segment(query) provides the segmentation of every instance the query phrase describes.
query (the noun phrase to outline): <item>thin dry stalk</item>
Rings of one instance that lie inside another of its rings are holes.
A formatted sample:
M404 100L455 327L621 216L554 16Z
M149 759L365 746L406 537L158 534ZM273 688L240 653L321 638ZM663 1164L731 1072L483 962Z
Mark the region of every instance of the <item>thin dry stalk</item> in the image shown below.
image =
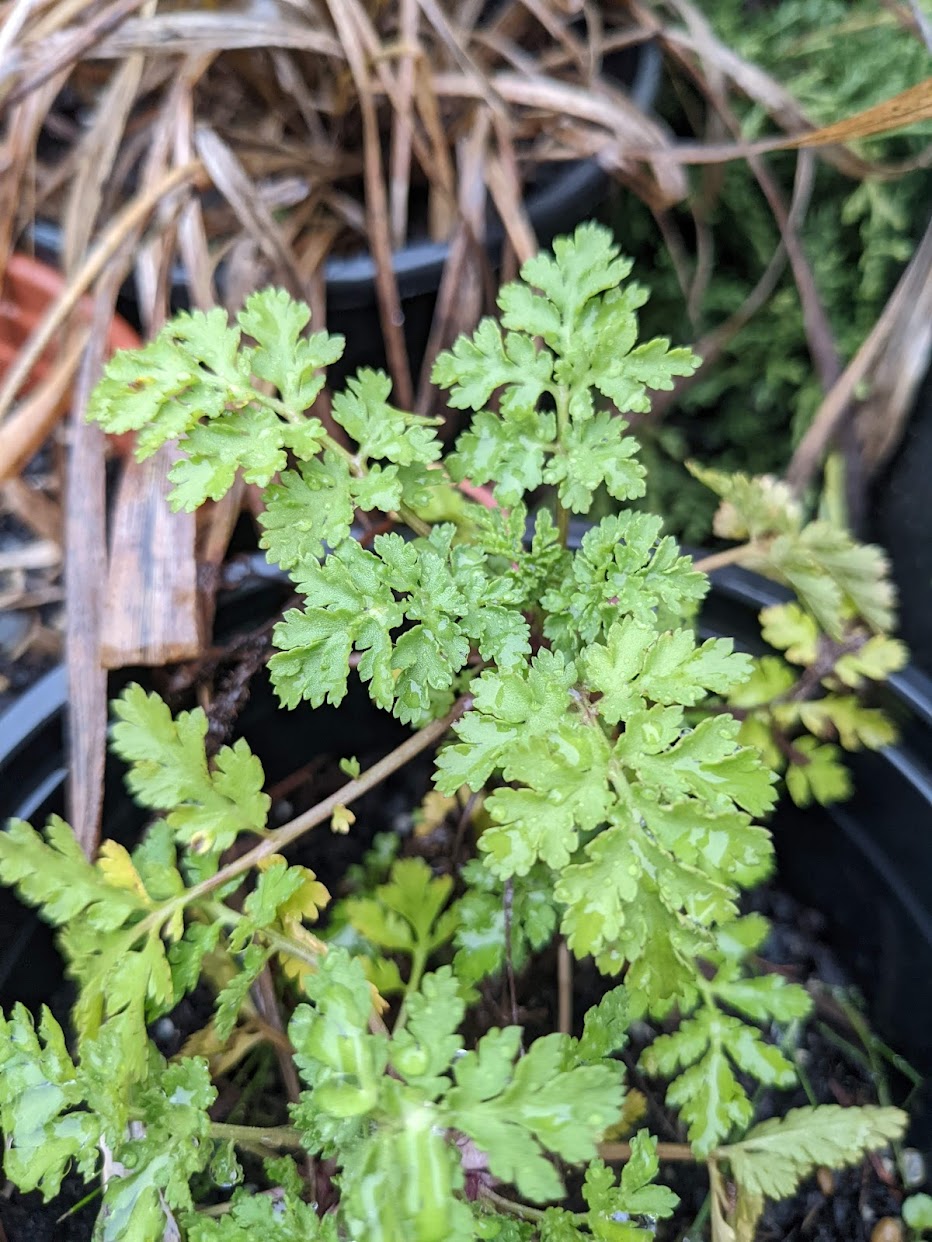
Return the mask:
M50 343L78 304L81 298L137 228L141 226L164 197L186 183L196 180L204 170L199 160L170 170L161 182L133 199L113 220L23 348L5 377L0 392L0 421L6 416L19 390Z
M144 58L134 55L122 63L102 93L90 127L84 132L75 149L77 168L71 179L63 219L63 259L66 272L72 273L86 252L99 215L104 187L111 175L119 150L128 118L136 98L144 66Z
M927 306L932 295L932 223L930 223L918 248L871 332L821 404L794 454L786 475L787 480L799 494L804 492L814 480L834 439L850 413L856 392L861 383L870 376L897 331L909 320L916 305Z
M435 395L430 383L430 373L437 354L463 331L475 325L482 313L483 289L481 271L485 255L483 244L485 232L486 185L483 176L490 125L489 112L483 109L477 113L470 135L460 143L459 209L460 224L453 240L443 274L421 374L417 410L430 414Z
M106 566L104 438L100 428L87 422L83 414L103 364L108 325L111 321L122 272L114 263L100 282L96 298L90 336L77 379L72 406L72 433L65 507L65 545L66 631L69 696L68 760L68 817L78 842L88 859L95 856L100 837L107 724L107 676L100 659L103 584Z
M33 199L32 173L38 136L47 114L66 79L68 72L63 72L20 104L7 110L7 122L4 140L0 150L0 272L5 270L20 213Z
M689 376L676 379L672 390L656 394L652 401L650 417L652 421L663 417L691 387L707 376L709 368L715 364L733 339L767 303L775 291L787 265L786 244L781 240L757 283L734 314L696 342L694 350L700 360L700 366ZM807 210L812 190L814 169L811 161L798 161L791 204L788 218L794 230L800 230Z
M657 204L666 206L682 200L687 192L685 177L677 165L671 141L662 126L644 113L624 94L607 86L591 89L551 79L541 74L519 74L503 70L490 76L491 85L506 104L530 110L547 118L560 117L580 122L589 127L591 152L597 152L603 163L625 173L637 162L646 162L651 169L651 197ZM437 73L433 81L438 96L454 99L482 99L482 91L473 78L453 73Z
M0 427L0 483L4 483L19 474L39 449L68 408L69 389L80 362L88 337L88 328L84 329L72 335L67 349L57 361L54 369L29 395Z
M204 215L199 201L194 195L188 195L181 210L178 221L178 245L194 305L206 310L216 303L216 297ZM173 116L173 157L175 162L182 165L195 159L193 90L212 64L212 54L207 56L186 58L179 69L177 95Z
M0 67L23 28L29 20L33 11L42 0L14 0L0 27Z
M118 60L135 53L171 56L237 50L262 49L290 50L315 54L337 62L346 61L340 41L330 33L308 24L258 17L244 13L199 11L181 11L125 21L121 28L100 41L94 50L95 57Z
M411 373L402 326L403 317L397 283L393 267L387 198L382 171L381 149L375 100L355 13L358 7L357 0L327 0L331 15L345 49L358 95L363 127L364 171L369 242L376 265L376 286L381 324L389 364L399 404L410 409L414 399Z
M561 939L558 944L557 960L558 1008L557 1028L559 1032L568 1035L572 1033L573 1016L573 960L565 940Z
M809 263L779 187L760 157L750 153L747 162L769 205L791 264L803 312L804 328L811 357L823 388L827 390L836 380L842 369L841 358ZM723 81L724 75L716 59L710 57L710 64L704 64L707 51L719 47L707 19L687 0L670 0L687 23L689 31L700 50L703 72L694 72L696 83L718 115L735 137L740 140L741 130L740 123L729 103ZM811 154L806 153L799 158L813 160Z
M66 33L64 38L49 38L37 47L34 67L27 62L21 73L21 80L6 91L4 85L11 70L0 64L0 99L8 105L15 104L46 83L57 74L91 51L104 35L116 29L132 13L149 0L116 0L111 5L85 23L80 23Z
M0 498L5 509L41 539L49 540L61 545L63 537L62 511L59 505L48 498L45 492L38 487L32 486L19 477L12 477L0 486Z
M205 126L196 126L194 138L196 149L215 186L223 193L244 229L274 266L280 279L295 297L303 296L300 276L296 268L293 254L286 245L274 216L257 192L255 186L230 148L214 131Z
M401 49L397 72L399 104L393 111L391 145L389 160L391 241L394 248L399 249L404 245L407 229L412 150L414 93L417 70L416 62L420 52L417 45L418 31L418 0L400 0L399 35Z

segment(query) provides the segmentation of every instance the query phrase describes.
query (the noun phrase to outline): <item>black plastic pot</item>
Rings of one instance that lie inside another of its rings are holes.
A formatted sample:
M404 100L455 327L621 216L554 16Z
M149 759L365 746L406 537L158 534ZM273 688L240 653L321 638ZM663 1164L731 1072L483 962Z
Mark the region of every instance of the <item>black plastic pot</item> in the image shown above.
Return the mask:
M328 329L347 337L347 354L330 370L331 382L338 384L360 366L384 367L386 362L375 287L375 262L370 252L328 258L325 269ZM605 197L610 180L596 159L556 163L543 167L525 202L528 216L542 247L590 217ZM450 250L447 243L416 240L393 254L393 266L402 303L406 343L413 372L416 376L425 354L442 273ZM633 102L643 111L651 110L660 82L661 56L658 47L647 43L615 53L604 70L620 84L628 88ZM61 234L58 225L48 220L36 220L30 232L36 251L48 262L57 262L61 252ZM493 268L499 263L505 232L499 216L491 209L487 224L486 250ZM171 296L172 310L188 309L189 300L185 269L179 265L173 271ZM141 324L134 283L129 281L120 295L119 310L137 327Z
M889 551L900 602L900 628L916 662L928 673L932 674L932 528L930 522L927 491L932 463L932 373L930 369L919 392L902 444L874 490L872 505L872 537Z
M780 885L799 901L825 914L838 955L865 995L873 1028L924 1076L932 1077L932 680L914 665L895 675L878 692L877 700L898 724L899 741L881 753L867 752L845 756L853 777L854 795L844 803L802 812L784 800L773 821ZM787 594L774 584L738 568L713 574L713 589L703 613L703 630L710 636L733 636L738 644L758 654L764 650L756 620L759 609L786 600ZM914 1105L912 1142L932 1152L932 1083L926 1083Z
M894 676L883 690L884 704L900 725L901 740L883 753L850 756L856 792L848 803L804 813L786 804L773 822L782 888L826 916L839 957L866 994L873 1027L923 1074L932 1073L932 681L913 668ZM263 760L271 783L299 767L315 752L376 756L397 743L403 731L396 721L373 709L362 691L340 708L280 714L268 686L260 682L237 725ZM62 813L65 776L63 749L66 679L60 668L45 677L0 720L0 820L15 815L40 823L52 812ZM18 999L32 1005L48 998L61 983L61 968L48 930L5 889L0 892L0 1002L5 1008ZM747 648L759 648L758 610L785 597L778 587L744 571L731 569L716 574L701 626L706 635L730 635ZM219 607L220 626L228 633L247 627L280 603L280 585L257 579ZM122 789L119 765L111 760L107 772L107 834L128 842L139 828L142 818ZM913 1142L932 1152L932 1107L921 1101L915 1115ZM377 812L383 815L393 793L382 787Z

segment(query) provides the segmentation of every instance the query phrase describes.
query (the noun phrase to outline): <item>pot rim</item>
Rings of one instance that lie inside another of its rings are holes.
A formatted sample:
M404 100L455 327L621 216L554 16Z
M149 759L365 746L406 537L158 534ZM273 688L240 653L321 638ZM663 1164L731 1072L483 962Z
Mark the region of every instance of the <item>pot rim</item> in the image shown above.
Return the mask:
M61 663L42 676L0 715L0 767L8 763L48 721L51 716L66 709L68 697L67 666ZM710 574L713 591L755 610L782 602L791 597L789 592L777 584L740 567L727 567ZM886 683L896 698L918 718L919 723L932 729L932 679L916 666L911 664L888 678ZM903 747L896 745L884 749L882 755L901 754ZM932 807L932 783L926 775L927 795Z

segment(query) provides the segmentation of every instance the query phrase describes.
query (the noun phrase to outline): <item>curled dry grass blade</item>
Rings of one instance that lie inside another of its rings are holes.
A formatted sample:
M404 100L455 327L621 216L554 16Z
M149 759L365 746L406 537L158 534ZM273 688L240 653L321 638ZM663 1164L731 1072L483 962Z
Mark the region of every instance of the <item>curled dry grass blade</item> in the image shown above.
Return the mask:
M932 77L852 116L818 128L790 91L759 66L749 62L717 38L706 20L694 20L698 11L676 0L666 6L681 16L689 13L688 29L664 23L650 8L635 2L632 6L642 24L651 29L672 59L707 76L712 71L721 73L737 91L755 102L789 138L764 139L757 142L713 145L681 143L657 157L683 164L701 164L740 159L803 146L818 146L824 159L846 175L858 179L868 176L899 176L913 166L925 166L925 159L884 166L864 159L842 144L871 136L887 133L932 117Z
M913 357L907 373L912 384L922 377L914 359L928 351L929 322L932 317L932 227L930 222L921 243L872 331L826 396L794 454L786 478L801 493L814 481L834 438L851 412L858 388L873 373L882 373L888 384L898 361ZM874 458L879 464L902 428L904 402L901 397L897 404L897 422L890 439L874 432ZM864 430L871 444L871 424L882 408L882 390L876 394L879 403L869 405ZM882 367L881 360L887 350L892 350L892 363Z

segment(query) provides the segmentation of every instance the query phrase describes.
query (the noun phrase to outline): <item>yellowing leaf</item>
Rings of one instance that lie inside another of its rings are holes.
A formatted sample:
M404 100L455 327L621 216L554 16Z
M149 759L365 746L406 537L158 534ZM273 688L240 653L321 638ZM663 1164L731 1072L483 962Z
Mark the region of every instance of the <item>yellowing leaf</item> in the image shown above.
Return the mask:
M873 635L856 651L845 654L836 662L834 670L836 676L846 685L856 688L862 684L864 679L881 681L905 666L908 661L908 649L901 641L882 635Z
M805 736L794 741L793 747L800 760L791 760L786 773L786 785L792 799L800 807L807 807L814 801L825 806L846 799L851 793L850 777L840 758L840 752L836 746L829 744L821 744L815 737Z
M341 804L335 808L331 818L331 829L333 833L343 835L348 834L351 827L355 822L356 818L354 813L345 806Z
M304 952L299 956L282 948L278 949L278 957L286 977L295 980L300 986L309 975L315 974L317 963L327 952L327 946L315 936L297 919L284 920L284 930L289 940L293 941L295 946Z
M278 915L282 922L306 920L312 922L317 921L320 912L330 901L329 891L317 878L313 871L301 865L295 865L290 868L291 873L297 872L302 876L302 882L295 892L277 907ZM282 855L272 854L261 860L257 866L260 871L266 871L276 863L288 864Z
M625 1095L621 1116L618 1122L608 1128L603 1137L603 1141L623 1140L629 1136L646 1117L648 1106L647 1098L642 1092L636 1089L629 1089Z
M793 663L807 666L813 663L817 654L819 631L816 621L798 603L792 602L763 609L759 616L762 636L768 644L785 652L786 659Z
M445 795L435 790L431 790L425 795L418 810L415 814L415 837L426 837L442 825L447 816L459 807L458 797Z
M151 908L153 904L127 850L120 843L108 838L101 844L96 865L109 884L131 892L138 896L144 904Z

